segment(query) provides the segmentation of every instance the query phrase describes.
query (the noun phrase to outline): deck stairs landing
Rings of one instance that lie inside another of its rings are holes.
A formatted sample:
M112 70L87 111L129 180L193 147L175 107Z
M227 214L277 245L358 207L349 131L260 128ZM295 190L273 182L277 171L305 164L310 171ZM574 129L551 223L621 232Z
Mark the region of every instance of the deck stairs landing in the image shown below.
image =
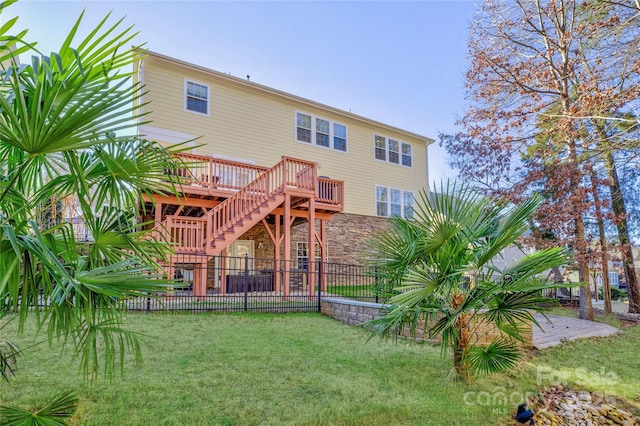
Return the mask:
M205 216L197 218L191 217L168 216L156 229L164 234L165 239L174 243L176 253L183 253L217 255L251 228L285 202L287 192L304 198L315 197L316 188L317 168L316 163L284 157L275 166L258 175L255 179L207 212Z

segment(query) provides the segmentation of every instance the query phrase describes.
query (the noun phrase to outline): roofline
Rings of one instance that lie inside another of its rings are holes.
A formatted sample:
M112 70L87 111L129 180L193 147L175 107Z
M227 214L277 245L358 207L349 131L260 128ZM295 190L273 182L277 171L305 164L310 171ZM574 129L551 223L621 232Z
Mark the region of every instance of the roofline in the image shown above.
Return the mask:
M174 58L149 50L142 50L144 55L149 56L184 67L194 69L208 74L216 78L238 85L246 87L303 104L368 124L378 126L410 137L424 140L427 146L434 143L434 139L390 125L330 106L298 96L263 85L208 68Z

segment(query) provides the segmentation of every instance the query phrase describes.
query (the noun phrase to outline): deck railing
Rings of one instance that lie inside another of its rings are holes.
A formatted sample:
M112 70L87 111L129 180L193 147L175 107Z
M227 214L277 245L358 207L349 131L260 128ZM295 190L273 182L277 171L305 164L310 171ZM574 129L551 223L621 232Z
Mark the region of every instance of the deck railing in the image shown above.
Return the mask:
M175 250L181 252L201 252L204 247L207 228L207 223L205 218L198 218L174 216L167 216L166 221L166 228L170 236L169 240L176 243Z
M183 182L188 185L192 185L212 189L219 189L238 190L257 178L262 173L270 169L269 168L228 160L193 154L182 153L177 155L183 161L183 167L170 172L184 178Z
M327 178L319 177L317 186L316 201L318 202L335 205L343 205L344 199L344 195L343 191L344 187L344 182Z
M182 153L177 155L184 166L167 172L183 177L183 185L212 190L218 190L237 191L252 182L270 169L266 167L195 154ZM317 178L316 201L337 206L343 205L344 199L344 182L324 177ZM307 166L313 163L291 158L286 158L293 167L288 168L285 185L291 185L306 189L313 189L315 176L310 174L311 169ZM302 169L295 166L296 162L302 164Z

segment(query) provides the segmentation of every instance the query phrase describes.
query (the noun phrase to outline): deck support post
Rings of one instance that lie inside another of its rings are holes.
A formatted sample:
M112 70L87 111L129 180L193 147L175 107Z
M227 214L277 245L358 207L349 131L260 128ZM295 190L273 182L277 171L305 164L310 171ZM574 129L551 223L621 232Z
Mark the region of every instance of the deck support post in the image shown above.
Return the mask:
M220 274L219 272L220 278L220 294L226 294L226 281L227 270L226 257L225 252L226 254L226 248L219 254L219 268Z
M320 270L322 273L320 280L321 291L326 291L326 286L327 282L326 277L327 277L326 264L327 249L326 240L326 219L320 219L320 231L319 235L318 242L320 246L320 260L323 266Z
M207 292L207 271L208 263L205 256L205 261L195 262L193 264L194 269L193 278L193 287L195 295L201 297L206 296Z
M281 244L282 240L281 231L281 225L282 215L276 213L275 218L275 228L274 251L274 286L276 292L282 292L282 278L280 273L281 263L280 261L281 257Z
M291 248L291 195L287 193L285 194L284 211L284 275L283 279L284 283L283 298L288 299L290 292Z
M154 226L156 226L162 222L162 210L163 206L162 202L156 202L155 209L155 216L154 218L155 222Z
M315 256L315 245L317 237L316 235L315 220L315 196L309 197L308 220L308 256L307 269L308 276L307 280L308 290L308 294L312 297L316 294L315 287L317 280L315 276L316 265Z

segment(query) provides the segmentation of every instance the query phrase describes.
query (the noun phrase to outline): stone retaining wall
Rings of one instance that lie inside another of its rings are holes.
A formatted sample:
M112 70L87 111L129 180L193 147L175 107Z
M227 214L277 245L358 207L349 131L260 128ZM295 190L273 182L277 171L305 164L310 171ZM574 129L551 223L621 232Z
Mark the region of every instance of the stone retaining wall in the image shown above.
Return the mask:
M380 310L384 305L375 303L363 302L349 300L328 298L322 298L321 303L321 310L322 314L333 317L335 319L348 325L356 326L363 323L380 317Z
M368 321L382 317L380 311L387 305L349 300L328 298L323 298L321 302L321 310L322 314L332 317L339 321L352 326L356 326ZM501 332L495 328L492 324L482 324L475 326L473 322L469 327L472 341L481 344L490 342ZM533 339L532 324L528 323L522 335L524 339L524 347L528 349L533 348ZM412 336L407 328L400 334L406 337L415 337L417 339L429 339L429 337L424 335L420 330L416 330L416 335Z

